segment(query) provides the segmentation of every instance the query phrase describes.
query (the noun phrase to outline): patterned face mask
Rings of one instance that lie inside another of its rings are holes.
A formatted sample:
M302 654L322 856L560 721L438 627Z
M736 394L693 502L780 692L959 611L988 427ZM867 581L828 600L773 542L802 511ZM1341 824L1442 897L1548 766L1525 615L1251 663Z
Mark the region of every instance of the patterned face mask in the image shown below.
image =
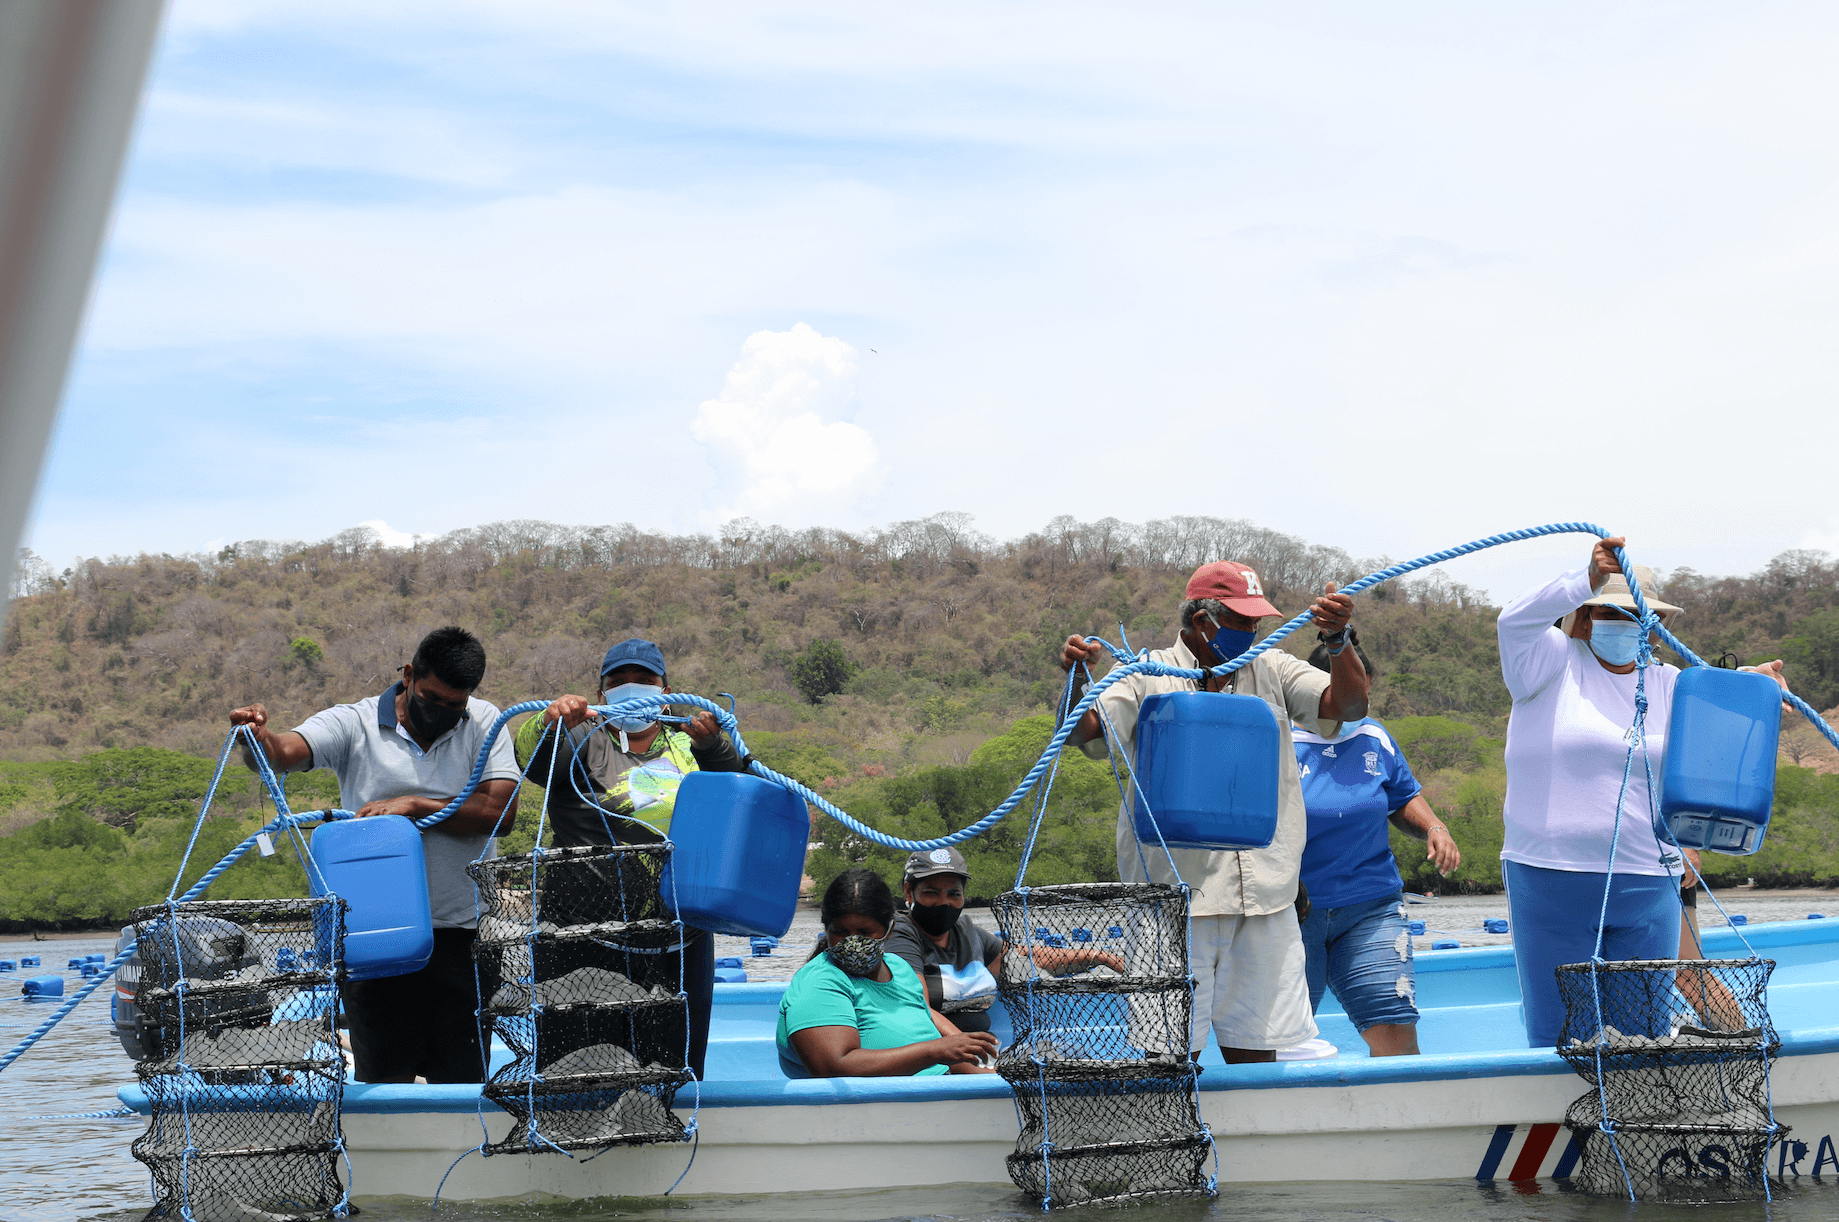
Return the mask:
M875 975L881 966L885 939L876 939L858 934L831 940L827 952L836 966L851 977L866 978Z

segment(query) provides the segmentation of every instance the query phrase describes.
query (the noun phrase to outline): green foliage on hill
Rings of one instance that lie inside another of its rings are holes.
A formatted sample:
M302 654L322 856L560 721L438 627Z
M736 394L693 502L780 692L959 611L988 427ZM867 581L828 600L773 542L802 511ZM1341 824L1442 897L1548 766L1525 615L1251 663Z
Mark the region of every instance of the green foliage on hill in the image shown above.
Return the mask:
M98 751L75 763L0 763L0 821L27 821L0 841L0 929L124 924L132 908L164 899L172 885L214 769L213 762L154 748ZM267 796L253 777L236 764L226 777L187 864L179 892L274 815ZM213 898L260 898L304 894L305 874L284 838L276 838L277 855L264 859L254 851L227 871L211 888ZM319 773L287 778L290 801L300 811L336 805L336 786Z
M1778 768L1770 825L1761 851L1746 858L1704 853L1703 864L1705 876L1715 888L1740 883L1752 876L1761 887L1839 886L1839 775L1821 774L1806 768L1784 765Z

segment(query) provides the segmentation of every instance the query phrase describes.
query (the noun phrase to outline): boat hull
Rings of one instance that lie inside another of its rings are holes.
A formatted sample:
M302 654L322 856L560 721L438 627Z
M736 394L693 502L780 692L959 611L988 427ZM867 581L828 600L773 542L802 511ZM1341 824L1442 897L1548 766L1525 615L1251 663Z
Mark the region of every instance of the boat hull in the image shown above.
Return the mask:
M458 1155L482 1141L478 1111L347 1111L345 1130L356 1192L432 1197L446 1175L442 1199L484 1200L538 1193L568 1198L657 1195L673 1189L683 1194L727 1194L936 1185L946 1167L951 1181L1008 1186L1004 1159L1015 1148L1016 1112L1005 1092L850 1102L842 1098L702 1107L695 1117L701 1134L692 1163L688 1145L614 1148L589 1161L552 1155ZM1585 1084L1568 1071L1394 1082L1246 1085L1201 1091L1202 1114L1215 1135L1221 1182L1483 1180L1531 1182L1568 1177L1576 1160L1569 1133L1557 1122ZM1792 1128L1791 1143L1770 1157L1773 1173L1812 1175L1820 1158L1826 1173L1839 1172L1839 1029L1832 1050L1779 1061L1774 1076L1777 1119ZM493 1141L504 1135L511 1117L494 1109L483 1114Z
M876 1189L955 1182L1008 1186L1005 1160L1017 1142L1018 1116L1007 1084L992 1075L787 1081L780 1073L771 1034L782 984L718 985L709 1052L710 1082L679 1091L677 1113L696 1125L697 1143L612 1148L594 1156L480 1154L480 1143L504 1140L513 1121L472 1086L347 1085L342 1121L355 1195L487 1200L540 1194L564 1198ZM1202 1057L1201 1114L1215 1136L1221 1182L1501 1180L1531 1186L1570 1176L1577 1159L1570 1135L1558 1122L1587 1084L1549 1049L1525 1049L1510 946L1428 953L1417 960L1420 1042L1432 1055L1373 1059L1331 999L1318 1016L1323 1035L1342 1055L1320 1060L1225 1066L1211 1048ZM1749 927L1747 944L1727 930L1705 936L1711 955L1763 954L1776 962L1769 1007L1784 1042L1771 1079L1776 1117L1793 1131L1770 1155L1771 1172L1787 1177L1839 1172L1839 921ZM144 1112L146 1096L129 1086L121 1098Z

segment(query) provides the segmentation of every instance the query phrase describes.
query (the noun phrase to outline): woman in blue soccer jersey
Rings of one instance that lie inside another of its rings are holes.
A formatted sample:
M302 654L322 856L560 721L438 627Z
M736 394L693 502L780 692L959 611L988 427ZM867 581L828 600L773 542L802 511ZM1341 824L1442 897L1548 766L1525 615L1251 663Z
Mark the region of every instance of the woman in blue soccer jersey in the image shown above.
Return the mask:
M1427 802L1401 750L1378 721L1366 718L1342 724L1340 735L1331 740L1294 726L1292 732L1308 819L1308 834L1300 873L1311 905L1302 926L1311 1009L1318 1009L1326 988L1330 986L1375 1056L1417 1055L1415 984L1410 937L1402 897L1402 881L1389 843L1388 824L1426 843L1430 859L1444 875L1460 865L1460 851ZM1310 664L1328 671L1333 656L1325 643L1312 652ZM1374 669L1352 633L1343 648L1354 648L1369 677Z

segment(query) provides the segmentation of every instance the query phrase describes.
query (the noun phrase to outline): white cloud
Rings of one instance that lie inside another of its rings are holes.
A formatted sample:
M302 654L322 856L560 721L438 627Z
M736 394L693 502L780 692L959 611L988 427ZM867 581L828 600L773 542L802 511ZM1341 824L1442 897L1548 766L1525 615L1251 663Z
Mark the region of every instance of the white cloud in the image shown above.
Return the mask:
M879 451L868 432L854 423L828 418L848 412L859 366L856 350L840 339L824 336L802 321L786 332L758 331L748 337L717 398L703 402L690 428L693 437L711 447L714 463L727 477L719 494L728 501L714 517L776 515L797 519L821 507L832 508L870 485L876 472Z

